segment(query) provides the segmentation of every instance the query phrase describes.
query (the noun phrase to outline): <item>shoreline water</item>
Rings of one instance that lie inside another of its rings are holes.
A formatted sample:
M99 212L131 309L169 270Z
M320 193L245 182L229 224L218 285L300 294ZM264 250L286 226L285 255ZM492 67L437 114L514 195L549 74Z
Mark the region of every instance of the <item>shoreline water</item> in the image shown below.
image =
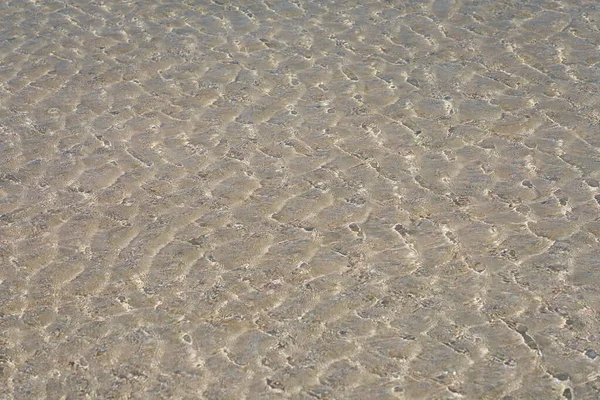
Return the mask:
M0 398L405 399L591 399L600 396L598 368L600 254L599 7L594 1L283 1L17 1L0 4L0 185Z

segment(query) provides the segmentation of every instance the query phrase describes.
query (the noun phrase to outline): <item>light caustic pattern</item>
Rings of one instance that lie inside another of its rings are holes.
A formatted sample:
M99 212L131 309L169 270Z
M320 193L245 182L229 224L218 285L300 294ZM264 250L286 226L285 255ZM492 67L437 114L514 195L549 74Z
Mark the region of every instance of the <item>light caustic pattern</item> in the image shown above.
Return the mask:
M593 399L600 398L600 157L600 7L598 1L451 1L244 1L8 0L0 8L0 399L68 398L303 399Z

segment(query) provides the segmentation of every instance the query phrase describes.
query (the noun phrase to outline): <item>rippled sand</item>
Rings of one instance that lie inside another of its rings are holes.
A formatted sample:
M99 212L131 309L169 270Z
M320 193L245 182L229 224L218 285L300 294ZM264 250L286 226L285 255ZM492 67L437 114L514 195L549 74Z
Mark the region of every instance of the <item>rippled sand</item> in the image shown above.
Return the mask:
M151 0L7 0L0 6L0 399L454 399L600 399L600 4L595 0L465 1Z

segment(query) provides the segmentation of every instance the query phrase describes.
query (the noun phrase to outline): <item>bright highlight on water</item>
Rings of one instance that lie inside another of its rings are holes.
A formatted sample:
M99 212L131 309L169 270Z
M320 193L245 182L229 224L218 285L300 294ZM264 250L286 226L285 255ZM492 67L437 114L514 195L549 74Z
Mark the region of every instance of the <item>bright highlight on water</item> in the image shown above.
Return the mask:
M600 3L595 0L254 1L200 0L4 0L0 5L0 399L504 399L600 399Z

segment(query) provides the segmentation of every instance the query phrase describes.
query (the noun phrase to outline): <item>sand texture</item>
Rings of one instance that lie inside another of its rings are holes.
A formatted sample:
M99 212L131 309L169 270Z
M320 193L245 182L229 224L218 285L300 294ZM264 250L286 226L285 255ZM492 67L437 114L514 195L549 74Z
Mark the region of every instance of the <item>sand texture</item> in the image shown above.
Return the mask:
M331 400L444 399L559 400L600 399L600 3L596 0L238 0L3 0L0 9L0 399L202 399L213 400L270 399Z

